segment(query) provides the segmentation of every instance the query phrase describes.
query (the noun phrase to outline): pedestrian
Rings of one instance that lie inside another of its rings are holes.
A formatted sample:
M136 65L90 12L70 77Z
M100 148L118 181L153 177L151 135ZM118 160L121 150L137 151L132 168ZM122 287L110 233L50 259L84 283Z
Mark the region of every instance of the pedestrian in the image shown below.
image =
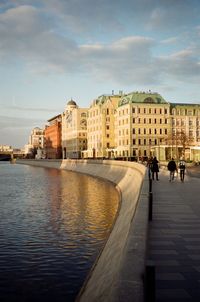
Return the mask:
M149 158L148 158L147 162L148 174L149 178L151 178L152 166L152 162L153 158L151 157Z
M156 180L159 180L158 177L159 168L158 163L159 163L156 157L154 157L152 161L152 180L154 180L154 173L156 176Z
M167 167L170 172L170 177L169 181L172 182L170 181L174 180L174 175L176 170L177 172L177 166L173 158L169 161L169 162Z
M180 174L180 178L182 182L184 181L185 171L185 167L186 169L185 165L185 161L181 158L179 164Z

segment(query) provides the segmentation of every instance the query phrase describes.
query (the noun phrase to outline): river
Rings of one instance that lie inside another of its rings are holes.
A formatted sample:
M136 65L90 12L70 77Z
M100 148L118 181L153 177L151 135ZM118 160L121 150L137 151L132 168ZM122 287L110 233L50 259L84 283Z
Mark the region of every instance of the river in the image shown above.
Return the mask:
M21 165L0 162L0 302L14 301L25 302L53 301L57 302L64 301L74 301L87 275L105 243L110 231L118 209L118 193L110 183L84 175L62 170Z

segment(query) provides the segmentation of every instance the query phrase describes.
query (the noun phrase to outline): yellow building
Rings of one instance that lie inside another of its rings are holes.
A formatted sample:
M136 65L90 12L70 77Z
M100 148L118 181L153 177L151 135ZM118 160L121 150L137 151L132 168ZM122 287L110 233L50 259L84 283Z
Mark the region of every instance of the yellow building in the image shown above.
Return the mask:
M196 104L172 103L170 105L170 109L171 129L170 136L168 139L168 150L167 154L171 154L175 158L180 159L178 158L183 157L188 160L196 161L200 161L200 105Z
M67 104L66 108L62 115L62 133L61 137L62 143L62 148L63 158L81 158L81 152L82 152L87 149L87 108L79 108L74 100L70 100Z
M88 111L87 126L87 135L88 145L87 152L84 152L83 157L96 158L109 158L114 156L114 150L116 146L115 143L115 116L118 105L118 103L121 98L121 94L117 95L103 95L94 100L90 107Z
M128 157L134 160L145 159L151 156L156 156L160 159L165 159L165 149L166 139L168 136L170 129L170 104L163 99L158 93L148 92L149 93L141 92L133 92L122 97L118 104L116 120L116 140L115 157Z
M183 157L188 160L200 161L200 105L194 104L188 104L168 103L159 93L148 91L150 92L134 92L126 94L120 93L116 95L103 95L94 100L89 109L84 108L80 109L72 99L68 104L65 111L62 115L62 140L63 158L108 158L138 160L145 160L149 157L156 156L159 161L169 160L172 156L176 159Z

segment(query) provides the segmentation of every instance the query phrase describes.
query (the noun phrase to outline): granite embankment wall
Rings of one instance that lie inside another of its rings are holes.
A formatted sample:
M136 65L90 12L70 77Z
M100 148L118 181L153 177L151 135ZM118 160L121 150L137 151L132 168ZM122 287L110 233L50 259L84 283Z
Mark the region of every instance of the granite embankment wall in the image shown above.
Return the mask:
M96 177L100 177L113 183L120 193L120 208L116 220L109 237L100 255L92 269L77 298L77 301L84 302L89 302L143 301L144 297L143 278L145 263L146 242L148 222L148 180L146 174L146 169L143 165L131 162L102 160L18 160L17 163L30 165L63 169L91 175Z

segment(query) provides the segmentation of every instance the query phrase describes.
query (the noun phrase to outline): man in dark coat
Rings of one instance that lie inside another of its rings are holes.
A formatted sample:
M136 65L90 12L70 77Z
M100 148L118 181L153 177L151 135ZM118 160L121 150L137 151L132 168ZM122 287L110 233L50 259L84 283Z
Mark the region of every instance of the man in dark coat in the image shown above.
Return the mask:
M156 174L156 180L159 180L158 177L159 168L158 163L159 163L156 157L154 157L152 161L152 180L154 180L154 174Z
M175 162L173 158L169 161L167 168L168 167L169 172L170 170L170 177L169 181L172 182L170 181L174 180L174 175L176 170L177 172L177 167Z

